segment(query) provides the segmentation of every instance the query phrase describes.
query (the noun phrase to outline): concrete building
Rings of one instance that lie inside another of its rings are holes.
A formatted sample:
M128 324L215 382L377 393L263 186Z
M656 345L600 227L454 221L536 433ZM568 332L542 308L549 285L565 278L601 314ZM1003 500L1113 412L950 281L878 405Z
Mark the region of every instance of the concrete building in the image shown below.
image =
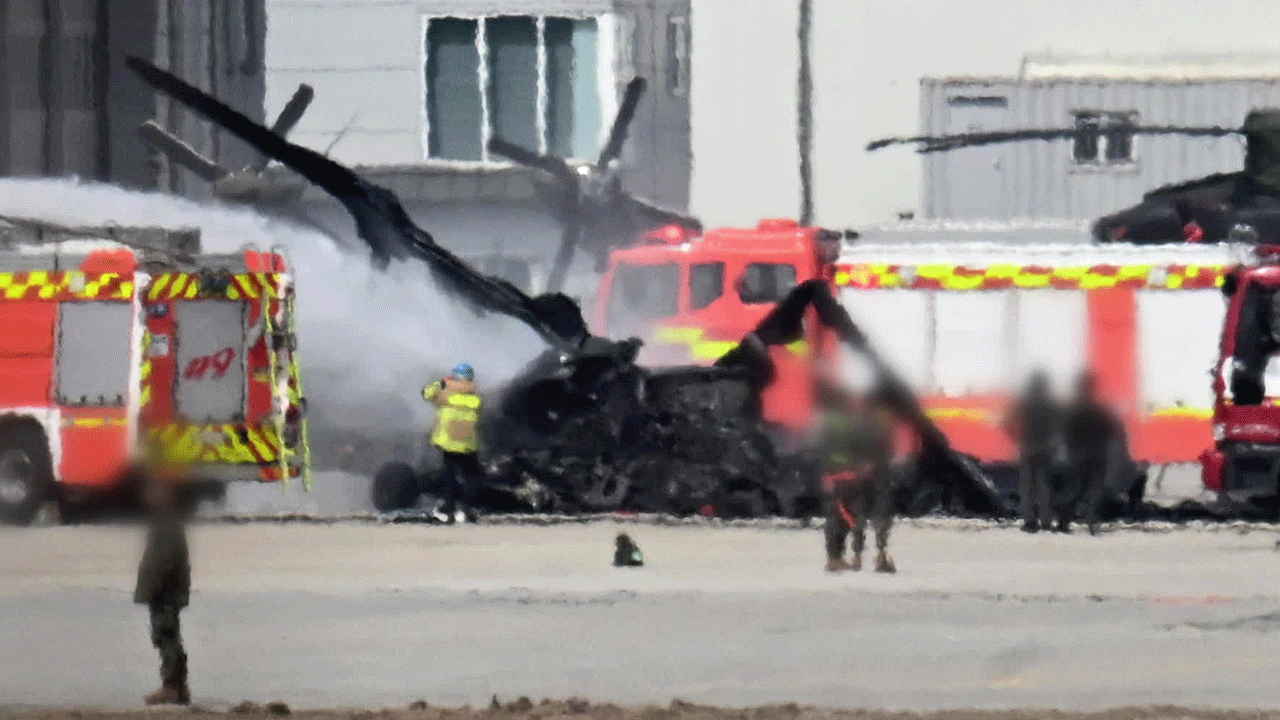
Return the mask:
M687 206L689 174L689 0L268 0L267 107L280 107L301 81L315 87L316 99L290 138L320 151L332 145L331 155L397 192L415 217L444 244L468 255L492 252L542 259L551 257L561 231L533 191L529 172L488 154L484 144L493 134L535 150L580 160L594 160L615 113L622 87L636 74L650 80L623 154L625 187L638 195L679 210ZM308 196L311 212L329 224L344 222L340 208L317 193Z
M1223 0L1206 12L1188 13L1171 3L1151 0L1118 3L1101 0L958 0L944 3L922 0L880 3L845 0L692 0L693 69L691 114L693 155L691 209L709 224L752 224L761 216L796 216L801 212L799 87L801 9L808 3L813 118L811 159L814 220L832 228L893 221L902 211L921 215L923 160L906 147L867 153L864 145L874 138L915 133L920 128L920 77L1009 77L1025 53L1046 50L1095 56L1110 52L1136 55L1243 54L1269 58L1280 54L1280 4L1267 0ZM1225 112L1224 119L1238 124L1241 114ZM1055 126L1071 118L1053 118Z
M166 101L160 103L122 64L128 54L151 59L256 117L262 116L264 0L8 0L0 4L0 63L5 81L0 91L0 174L14 176L71 176L112 181L131 187L167 189L199 195L208 189L158 165L134 131L139 123L157 116L205 156L234 167L248 161L248 150L238 143L225 142L223 136Z

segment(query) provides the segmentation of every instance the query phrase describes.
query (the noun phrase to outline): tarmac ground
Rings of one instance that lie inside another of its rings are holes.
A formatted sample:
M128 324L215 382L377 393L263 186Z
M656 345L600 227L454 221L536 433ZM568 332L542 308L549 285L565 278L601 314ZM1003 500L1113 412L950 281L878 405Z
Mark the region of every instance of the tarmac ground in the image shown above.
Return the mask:
M433 706L487 707L493 698L574 698L634 709L589 707L591 718L639 713L649 720L684 720L685 706L671 708L672 701L731 707L777 706L762 715L827 713L810 707L916 711L1034 708L1086 711L1157 705L1221 709L1280 708L1280 685L1273 680L1280 629L1280 588L1274 527L1240 524L1154 531L1116 529L1101 536L1026 535L1009 527L945 521L902 522L893 531L897 575L823 573L820 530L654 526L603 521L590 524L442 526L361 523L200 525L192 530L195 593L183 620L196 703L223 710L243 701L282 701L294 708L404 708L420 698ZM0 529L0 702L5 716L58 717L70 707L128 711L157 683L155 654L148 641L145 610L129 604L141 535L126 525ZM612 540L620 529L631 533L645 553L645 568L612 568ZM558 710L525 711L530 720L550 720Z

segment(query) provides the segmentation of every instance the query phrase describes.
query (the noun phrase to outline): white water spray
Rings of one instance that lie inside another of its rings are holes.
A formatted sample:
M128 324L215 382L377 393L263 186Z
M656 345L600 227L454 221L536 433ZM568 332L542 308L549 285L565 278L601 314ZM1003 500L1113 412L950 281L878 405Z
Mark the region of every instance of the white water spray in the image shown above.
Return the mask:
M506 381L546 346L533 331L511 319L493 316L478 319L467 307L441 293L430 280L425 266L415 261L396 263L383 273L372 268L367 252L339 247L318 232L239 208L193 202L165 194L131 191L109 185L50 179L28 180L0 179L0 213L74 226L114 225L199 228L204 252L231 252L250 244L262 249L283 245L296 273L300 353L304 385L316 420L355 433L369 429L410 431L427 428L433 414L420 397L421 388L459 362L472 363L482 386L494 387Z

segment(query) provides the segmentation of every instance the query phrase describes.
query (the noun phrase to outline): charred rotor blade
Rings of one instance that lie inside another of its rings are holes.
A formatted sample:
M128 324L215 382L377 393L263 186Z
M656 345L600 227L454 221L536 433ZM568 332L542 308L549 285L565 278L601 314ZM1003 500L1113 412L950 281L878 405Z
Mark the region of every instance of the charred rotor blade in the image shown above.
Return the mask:
M286 137L300 120L314 98L314 89L309 84L301 84L283 109L270 129L274 133L282 137Z
M867 144L866 151L873 151L895 145L913 144L918 146L917 152L924 153L948 151L961 148L1028 140L1055 140L1072 138L1083 135L1104 135L1110 132L1118 132L1135 135L1155 135L1174 134L1205 137L1220 137L1243 132L1240 128L1168 126L1138 126L1130 127L1120 126L1106 127L1093 128L1066 128L1014 130L934 136L891 137L873 141Z
M492 137L487 144L489 152L509 159L519 164L545 171L567 183L577 185L577 175L567 162L560 158L546 155L542 155L497 137Z
M426 263L435 281L446 291L469 303L476 311L498 313L522 321L557 349L572 350L584 339L586 331L581 312L572 301L561 295L547 295L531 298L507 282L480 274L435 242L430 234L415 225L393 193L360 177L346 167L314 151L293 144L193 86L141 59L130 57L125 62L148 85L168 95L324 189L342 203L355 220L358 232L384 266L393 257L413 257Z
M207 182L214 182L228 175L228 171L199 154L188 144L166 131L153 121L146 121L136 130L143 140L175 162L189 170Z
M270 129L274 133L282 137L286 137L299 121L314 98L314 89L309 84L300 84L294 94L286 104ZM266 168L270 160L267 156L263 156L253 167L254 172L260 172Z
M547 283L547 293L557 293L561 291L569 268L580 240L581 226L578 222L571 220L564 225L560 242Z
M646 230L671 225L676 225L695 233L701 233L703 227L699 219L690 216L658 207L648 202L632 196L626 196L626 200L630 208L632 215Z
M618 157L627 138L630 125L634 118L640 101L645 91L647 84L644 78L636 77L628 85L606 142L602 149L596 165L597 170L604 170L608 164Z

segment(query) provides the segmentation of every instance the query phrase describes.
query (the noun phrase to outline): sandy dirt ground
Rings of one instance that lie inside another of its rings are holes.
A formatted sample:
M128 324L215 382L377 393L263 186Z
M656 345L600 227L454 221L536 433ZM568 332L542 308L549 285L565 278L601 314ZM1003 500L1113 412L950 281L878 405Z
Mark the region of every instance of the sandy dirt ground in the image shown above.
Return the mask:
M562 701L544 700L536 703L524 697L508 702L497 702L485 708L435 708L418 701L405 708L296 711L281 703L260 704L246 702L231 708L219 709L197 706L190 709L156 709L141 711L120 711L81 709L49 710L17 708L0 708L8 720L196 720L200 718L226 718L230 720L277 720L282 717L322 720L1040 720L1280 720L1280 711L1224 711L1163 706L1135 708L1119 708L1090 713L1063 711L1009 710L985 711L943 711L917 714L869 710L837 710L789 704L743 708L704 706L676 700L665 706L637 706L627 707L595 703L579 698Z
M899 575L824 574L820 531L638 526L602 522L584 525L441 527L406 525L211 525L194 529L195 595L184 619L196 702L223 711L242 701L284 701L298 714L306 708L404 708L420 698L435 706L487 707L491 699L579 697L622 705L569 714L654 720L722 717L711 710L669 705L672 699L731 707L777 706L724 717L824 716L810 707L924 711L959 709L1057 708L1074 711L1158 705L1229 709L1280 708L1280 684L1273 682L1280 637L1280 578L1275 530L1241 526L1158 533L1120 530L1095 538L903 522L893 535ZM144 610L129 604L139 536L134 527L0 529L0 706L37 707L132 709L156 681L156 658L148 643ZM645 551L647 567L627 570L610 567L613 536L622 526ZM558 707L493 711L531 720L558 718ZM1159 717L1201 717L1171 709Z

